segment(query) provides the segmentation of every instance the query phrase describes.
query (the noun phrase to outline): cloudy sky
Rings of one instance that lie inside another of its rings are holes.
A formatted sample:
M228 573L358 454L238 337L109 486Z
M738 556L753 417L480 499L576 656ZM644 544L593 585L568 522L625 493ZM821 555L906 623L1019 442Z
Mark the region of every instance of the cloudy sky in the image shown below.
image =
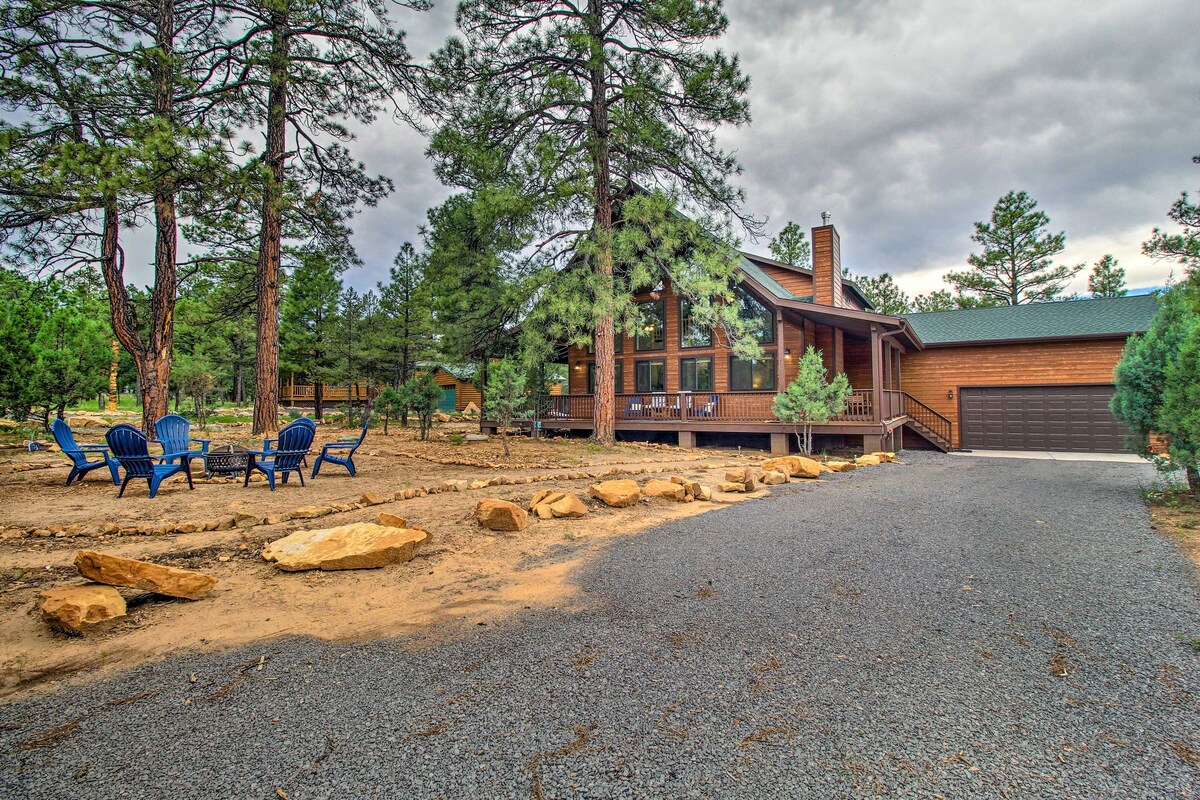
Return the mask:
M856 273L892 272L910 293L938 288L946 270L961 268L972 251L972 222L987 218L997 198L1014 188L1028 191L1067 238L1066 263L1094 262L1107 252L1118 256L1132 287L1162 285L1171 267L1142 257L1140 246L1182 190L1200 190L1200 168L1189 160L1200 151L1200 45L1195 0L1016 0L981 2L970 0L728 0L730 28L722 47L739 54L751 80L752 125L723 133L722 142L742 159L748 212L766 220L769 235L791 219L809 229L828 210L842 235L843 259ZM346 280L364 288L383 277L399 245L416 238L427 209L448 195L431 174L420 136L388 120L361 131L353 149L369 168L395 179L396 193L355 220L355 245L366 263ZM433 13L400 15L414 54L428 53L453 32L453 3L438 0ZM767 254L766 239L745 248ZM1087 290L1082 275L1072 289Z

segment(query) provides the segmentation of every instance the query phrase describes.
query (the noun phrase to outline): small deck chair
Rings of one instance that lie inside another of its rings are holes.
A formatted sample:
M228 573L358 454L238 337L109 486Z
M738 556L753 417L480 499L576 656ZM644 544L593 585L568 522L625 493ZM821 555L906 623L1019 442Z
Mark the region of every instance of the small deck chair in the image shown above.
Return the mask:
M52 433L61 451L71 459L73 465L66 481L68 486L77 478L81 483L87 472L104 466L108 467L114 485L119 485L118 463L109 456L108 449L105 445L79 445L76 441L70 426L62 419L55 419L51 425ZM88 454L99 456L99 461L88 461Z
M306 486L300 464L311 446L315 433L315 426L309 421L296 420L283 428L276 439L277 447L273 449L266 449L253 453L261 459L256 461L252 468L246 470L244 486L248 485L251 471L256 470L266 474L271 491L275 491L275 477L277 472L281 474L282 481L285 485L291 472L296 472L299 476L302 486Z
M159 442L163 448L164 453L172 453L189 452L200 457L208 453L210 440L190 437L190 422L185 418L177 414L166 414L155 421L155 431ZM194 442L201 445L200 451L191 450L189 445Z
M110 428L106 435L108 446L125 472L125 477L120 487L118 498L122 497L129 482L132 478L146 479L149 485L150 497L154 498L162 481L181 471L187 476L189 489L194 489L190 468L190 460L196 453L184 451L164 453L160 456L151 456L148 451L148 440L140 430L129 424L123 423ZM174 463L176 458L181 463Z
M305 424L311 427L315 433L317 424L315 420L302 416L292 422ZM273 449L279 438L264 438L263 443L263 449L264 451ZM307 456L302 459L302 464L307 468Z
M353 455L365 440L370 422L370 414L364 420L360 436L356 439L349 439L325 444L322 448L321 454L315 460L311 475L312 479L316 477L322 464L327 462L345 467L353 478L356 474L356 470L353 460Z

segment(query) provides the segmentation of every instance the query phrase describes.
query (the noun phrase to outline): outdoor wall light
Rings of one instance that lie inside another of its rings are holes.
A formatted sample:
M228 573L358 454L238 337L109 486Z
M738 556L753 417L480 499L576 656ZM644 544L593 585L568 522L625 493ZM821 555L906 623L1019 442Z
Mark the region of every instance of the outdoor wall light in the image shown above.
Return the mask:
M951 389L947 391L947 399L953 399L954 395L954 393L953 389Z
M790 360L792 352L788 347L786 350L785 348L785 359Z

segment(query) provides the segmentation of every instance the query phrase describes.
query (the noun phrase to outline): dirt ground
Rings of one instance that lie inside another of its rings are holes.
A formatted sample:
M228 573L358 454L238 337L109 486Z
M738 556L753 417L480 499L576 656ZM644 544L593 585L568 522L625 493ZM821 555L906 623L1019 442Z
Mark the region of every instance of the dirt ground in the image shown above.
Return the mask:
M684 476L714 486L736 465L757 464L765 455L630 444L602 448L577 440L514 438L511 457L504 457L498 440L454 445L448 437L476 430L469 422L438 425L430 442L418 442L413 431L393 428L389 437L373 431L356 455L357 478L331 464L304 488L295 479L271 493L265 483L197 482L193 491L182 480L164 485L152 501L144 483L132 483L121 500L104 470L93 471L82 484L63 486L69 467L61 453L0 450L0 696L12 697L47 686L54 679L78 681L160 657L179 648L222 649L282 635L310 635L337 641L392 635L442 622L485 623L517 609L571 604L570 570L610 540L665 521L718 508L721 503L645 500L634 508L609 509L588 498L588 487L597 480L580 473L619 469L619 477ZM91 549L206 572L221 581L207 599L190 603L124 589L130 613L104 632L76 638L52 631L41 621L37 595L47 587L83 583L72 563L79 549ZM375 520L380 510L396 514L429 531L430 539L411 563L376 570L285 573L261 559L263 544L295 531ZM503 534L482 530L471 515L478 500L492 496L527 506L535 491L552 487L576 492L594 510L583 519L542 521L533 517L523 533ZM303 505L342 505L349 509L323 518L192 533L164 533L162 529L243 513L261 517L285 513ZM389 496L402 489L439 485L443 480L485 480L503 476L506 483L476 490L430 494L364 508L350 507L367 491ZM253 444L248 425L228 424L207 432L214 444ZM321 426L316 441L334 440L348 431ZM98 429L77 430L80 442L102 441ZM757 495L717 495L722 503L751 498Z
M1200 502L1184 491L1147 492L1147 500L1153 525L1156 529L1170 537L1199 568L1200 566Z

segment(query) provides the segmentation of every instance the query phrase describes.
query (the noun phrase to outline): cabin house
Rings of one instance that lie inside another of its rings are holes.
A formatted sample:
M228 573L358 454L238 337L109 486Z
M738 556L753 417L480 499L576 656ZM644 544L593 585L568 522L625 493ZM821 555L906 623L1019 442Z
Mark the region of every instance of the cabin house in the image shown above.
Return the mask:
M1147 330L1157 299L1146 296L893 316L876 313L858 288L842 276L840 236L832 224L812 229L812 269L802 268L748 253L741 253L741 280L735 288L742 313L761 320L763 357L749 361L735 356L722 330L703 327L689 317L687 299L674 294L669 281L635 298L640 307L638 331L616 336L616 429L619 437L674 436L681 446L745 443L783 453L794 447L793 427L779 422L770 411L775 394L797 375L799 357L810 344L822 353L828 373L845 372L854 388L847 408L838 418L813 428L817 446L892 450L902 447L1121 450L1125 432L1108 411L1113 371L1127 335ZM539 400L534 418L522 423L548 429L591 430L596 361L589 348L567 347L568 393Z

